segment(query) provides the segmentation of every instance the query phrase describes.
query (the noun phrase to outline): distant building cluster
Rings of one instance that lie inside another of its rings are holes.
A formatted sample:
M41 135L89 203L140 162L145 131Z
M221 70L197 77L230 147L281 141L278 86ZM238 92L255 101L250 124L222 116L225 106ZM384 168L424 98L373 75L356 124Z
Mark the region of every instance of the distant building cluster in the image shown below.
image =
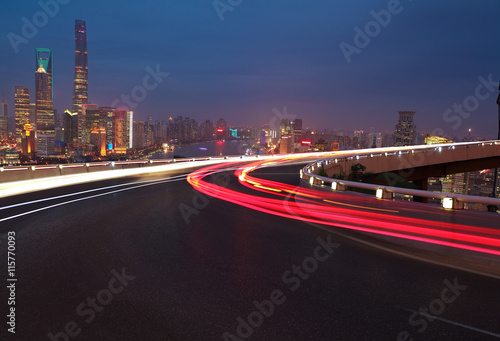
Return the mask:
M53 50L46 48L35 48L35 91L34 98L27 87L16 85L14 90L15 112L15 129L12 136L9 132L7 105L3 98L0 104L0 138L3 142L1 157L2 163L18 163L20 154L25 161L35 158L50 158L78 156L92 156L99 157L125 154L131 151L161 144L168 141L179 142L189 142L218 139L250 137L243 129L229 129L227 122L223 118L214 123L208 120L199 124L192 118L178 116L167 121L153 121L151 116L145 121L134 121L134 112L123 108L101 107L96 104L89 103L88 92L88 68L87 31L85 21L75 20L75 59L72 107L59 115L54 107L53 64ZM11 138L13 144L4 144Z

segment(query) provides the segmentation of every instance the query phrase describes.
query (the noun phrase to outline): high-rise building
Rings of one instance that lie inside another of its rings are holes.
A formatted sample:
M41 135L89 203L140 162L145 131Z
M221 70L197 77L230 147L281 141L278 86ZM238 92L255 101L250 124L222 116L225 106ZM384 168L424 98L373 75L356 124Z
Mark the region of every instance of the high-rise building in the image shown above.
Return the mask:
M55 128L55 120L53 108L52 95L52 91L49 85L49 75L43 67L42 63L41 63L35 74L36 86L36 128L37 134L54 134Z
M292 130L294 138L294 143L300 143L302 140L302 119L295 119L292 123Z
M35 126L36 130L37 144L36 148L38 156L50 156L55 154L55 120L53 106L53 80L52 76L53 68L53 55L51 49L43 48L36 48L36 56L35 60L36 64L35 80L36 110L36 122Z
M36 103L30 103L29 106L29 122L36 131Z
M293 135L287 134L289 135L282 135L280 139L280 154L287 154L292 152L293 143L292 136Z
M113 150L113 143L114 138L113 123L114 118L116 109L111 107L100 107L99 110L100 110L101 118L102 122L103 122L106 134L106 146L107 150Z
M399 115L399 119L397 125L396 123L394 138L395 136L395 146L406 146L415 144L416 130L416 125L413 119L416 112L412 111L398 111Z
M23 129L25 124L29 123L30 107L30 96L29 89L21 86L15 86L15 134L16 142L19 148L21 147L21 141L23 133Z
M45 48L36 48L36 56L35 71L42 67L47 75L47 82L48 90L50 93L50 100L53 101L53 54L51 49Z
M141 121L134 121L133 124L133 129L135 133L134 136L133 148L138 149L139 149L143 148L147 146L147 122Z
M115 112L113 128L114 134L114 140L113 144L115 153L120 154L125 154L129 148L133 147L133 111L119 110L117 109Z
M82 105L88 103L88 60L87 45L86 26L86 22L82 20L75 20L75 62L74 83L72 107L72 112L76 112L80 114L82 111Z
M209 120L207 120L200 124L199 129L200 137L205 140L209 140L213 139L215 131L215 129L211 121Z
M90 132L91 132L93 128L98 128L102 127L104 130L105 124L104 119L101 115L101 111L95 106L95 108L89 108L89 106L86 106L85 115L85 143L89 144L90 143Z
M97 105L95 104L90 104L86 103L88 104L82 104L82 109L81 113L78 113L78 141L84 144L87 143L87 132L86 130L87 126L87 122L86 124L87 119L86 117L88 111L97 110Z
M24 125L23 129L21 153L24 155L30 156L34 156L36 152L36 149L34 129L32 125L28 123Z
M65 110L64 113L64 120L63 118L64 126L64 141L71 145L78 141L78 114L74 112L68 111L70 110Z
M102 127L93 127L89 133L90 139L90 143L93 147L92 153L97 156L105 156L106 154L106 132L104 128Z
M217 121L216 122L216 133L217 139L224 139L228 137L229 135L229 133L227 123L223 118L221 118Z
M7 139L8 137L8 120L7 103L5 103L4 98L2 98L2 102L0 102L0 139Z

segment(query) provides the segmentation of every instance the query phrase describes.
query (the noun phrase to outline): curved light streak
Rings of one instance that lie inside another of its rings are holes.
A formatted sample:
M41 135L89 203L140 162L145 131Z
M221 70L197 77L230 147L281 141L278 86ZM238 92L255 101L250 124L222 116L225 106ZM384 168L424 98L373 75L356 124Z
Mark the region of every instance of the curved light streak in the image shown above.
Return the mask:
M365 232L451 247L496 255L500 255L500 230L461 224L449 223L430 219L407 217L396 214L400 211L383 209L369 206L376 200L368 197L322 191L308 188L298 187L278 182L255 177L248 174L259 168L271 165L268 161L259 161L239 167L234 173L242 187L242 191L223 187L205 180L208 175L222 171L235 164L215 165L203 168L188 175L187 180L195 189L207 195L262 212L293 219ZM355 201L356 205L342 204L342 198L348 198L350 202ZM407 209L403 204L402 209L409 212L413 211L422 212L422 209L411 208ZM275 165L286 163L287 159L281 159L271 163ZM256 194L248 194L246 188L259 192ZM424 211L427 216L432 216L428 209ZM443 211L437 211L433 214L443 214ZM287 200L290 196L294 200Z

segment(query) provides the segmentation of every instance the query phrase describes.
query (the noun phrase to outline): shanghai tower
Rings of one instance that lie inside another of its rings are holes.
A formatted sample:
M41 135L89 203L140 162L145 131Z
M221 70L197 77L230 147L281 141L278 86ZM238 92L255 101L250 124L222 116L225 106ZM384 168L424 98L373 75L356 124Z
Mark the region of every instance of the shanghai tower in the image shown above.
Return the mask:
M72 104L72 112L75 113L81 114L82 110L82 104L88 103L88 66L87 45L86 26L86 22L82 20L75 20L75 62L74 85Z

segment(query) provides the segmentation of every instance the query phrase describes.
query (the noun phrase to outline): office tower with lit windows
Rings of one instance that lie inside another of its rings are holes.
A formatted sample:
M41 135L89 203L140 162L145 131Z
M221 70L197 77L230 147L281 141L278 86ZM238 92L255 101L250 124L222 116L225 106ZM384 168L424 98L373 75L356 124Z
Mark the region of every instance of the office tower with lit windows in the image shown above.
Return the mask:
M55 126L55 121L52 98L52 91L49 85L49 75L41 63L40 66L36 71L35 75L36 85L36 129L38 134L54 134Z
M35 70L42 68L44 69L47 76L47 86L50 93L50 100L53 101L53 53L51 49L45 48L36 48L36 59Z
M113 150L113 141L114 137L113 126L113 122L115 114L116 109L115 108L107 107L100 107L99 109L100 111L101 119L104 125L106 136L106 146L107 150Z
M416 130L416 125L413 119L416 112L412 111L398 111L399 115L399 119L397 125L396 123L394 138L395 136L395 146L406 146L415 144Z
M55 119L53 107L53 54L51 49L45 48L36 48L36 56L35 60L36 64L35 75L36 117L35 128L36 130L37 144L36 148L38 156L50 156L55 154Z
M82 143L83 144L87 143L89 137L87 135L87 112L94 111L92 110L97 110L98 106L96 104L92 104L86 103L88 104L82 104L82 110L80 114L79 112L77 116L78 118L78 141Z
M29 123L28 123L24 125L23 130L22 140L21 147L21 153L22 155L31 156L29 157L35 156L36 152L35 134L33 126Z
M87 45L86 26L86 22L82 20L75 20L75 60L74 83L72 106L72 113L82 113L82 105L88 103L88 60Z
M52 90L50 85L51 78L44 68L42 63L40 63L39 67L36 71L35 75L36 95L36 122L37 150L38 156L50 156L55 154L55 121L52 97Z
M29 123L30 107L30 94L29 89L21 86L15 86L15 134L16 142L19 148L21 147L21 141L23 133L23 129L25 124Z
M64 133L64 140L70 145L71 145L75 144L78 140L78 115L77 113L73 113L69 110L65 110L64 113L63 119Z
M116 109L115 113L113 125L114 137L113 144L115 153L120 154L125 154L129 148L133 148L133 111L120 110Z
M224 139L228 137L228 132L229 134L227 123L223 118L221 118L217 121L216 122L216 133L217 139Z
M210 140L214 138L215 131L215 127L214 126L210 120L207 120L200 124L199 129L200 137L205 140Z
M296 119L291 122L292 124L291 128L292 126L293 146L293 151L298 150L300 147L302 139L302 119Z
M7 103L5 103L4 98L2 98L2 102L0 102L0 139L7 139L8 137L8 118Z
M29 116L29 123L34 127L32 128L37 128L35 127L36 123L36 103L30 103Z

